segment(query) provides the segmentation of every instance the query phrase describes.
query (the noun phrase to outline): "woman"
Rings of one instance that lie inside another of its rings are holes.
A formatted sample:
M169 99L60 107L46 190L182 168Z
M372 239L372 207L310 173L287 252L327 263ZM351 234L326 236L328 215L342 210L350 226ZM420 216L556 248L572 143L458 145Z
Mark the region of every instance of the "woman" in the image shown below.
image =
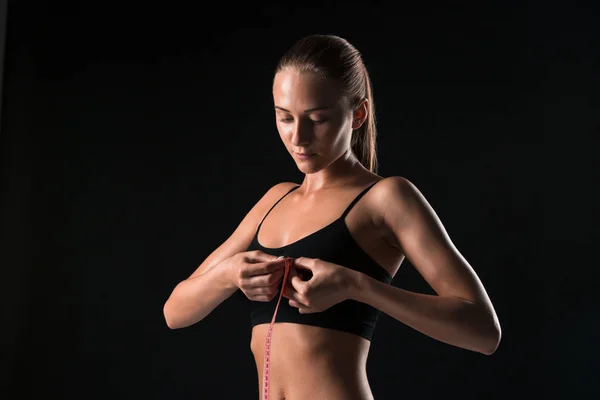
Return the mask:
M492 304L475 272L454 246L433 209L413 183L400 176L383 178L376 173L374 105L370 79L359 52L347 40L331 35L312 35L299 40L281 59L274 76L273 93L277 128L284 145L305 177L301 184L286 182L272 186L248 213L231 236L206 259L190 277L177 285L164 306L164 314L169 328L182 328L199 322L234 292L243 297L251 309L252 331L251 347L256 363L261 398L286 399L364 400L373 398L366 375L366 361L378 314L383 312L430 337L458 347L488 355L494 353L500 341L501 329ZM406 256L438 295L428 295L411 292L389 285ZM278 311L271 339L266 338L277 306ZM291 261L289 277L281 283ZM281 293L287 299L279 302Z

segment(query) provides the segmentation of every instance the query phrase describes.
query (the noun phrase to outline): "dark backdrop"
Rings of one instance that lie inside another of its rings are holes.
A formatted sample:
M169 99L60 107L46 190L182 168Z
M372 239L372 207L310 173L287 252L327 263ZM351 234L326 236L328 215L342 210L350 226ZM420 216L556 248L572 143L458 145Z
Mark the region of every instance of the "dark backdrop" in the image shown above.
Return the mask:
M595 261L582 255L593 248L592 229L583 226L594 217L595 198L579 191L597 182L598 105L597 9L585 3L455 2L448 6L345 2L305 3L164 3L12 1L8 5L2 120L2 253L3 341L0 371L8 399L138 399L256 399L257 377L249 346L249 318L231 298L200 323L186 329L168 330L161 309L171 290L229 236L245 214L270 186L281 181L301 182L302 177L277 136L272 108L271 83L274 66L285 49L306 33L334 33L349 39L362 53L372 77L379 128L380 175L402 175L416 184L435 208L457 246L479 274L495 306L503 328L503 339L495 355L486 356L434 341L384 314L376 330L367 367L375 399L460 397L470 399L557 395L560 399L599 391L590 382L598 374L596 345L591 334L599 327L593 305ZM400 288L432 292L407 260L392 283ZM560 255L572 257L570 262L557 262Z

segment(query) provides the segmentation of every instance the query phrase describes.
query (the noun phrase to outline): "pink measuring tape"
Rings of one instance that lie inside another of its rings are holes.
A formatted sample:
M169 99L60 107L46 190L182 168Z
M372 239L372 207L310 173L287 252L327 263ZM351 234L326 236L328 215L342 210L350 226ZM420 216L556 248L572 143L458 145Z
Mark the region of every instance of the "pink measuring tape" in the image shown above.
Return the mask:
M292 259L285 259L285 270L283 278L281 290L277 304L269 327L267 332L266 339L264 359L263 369L262 390L263 396L263 400L269 400L269 382L270 376L269 371L272 332L281 299L283 295L284 289L287 282L288 275L293 261ZM281 256L277 258L284 258Z

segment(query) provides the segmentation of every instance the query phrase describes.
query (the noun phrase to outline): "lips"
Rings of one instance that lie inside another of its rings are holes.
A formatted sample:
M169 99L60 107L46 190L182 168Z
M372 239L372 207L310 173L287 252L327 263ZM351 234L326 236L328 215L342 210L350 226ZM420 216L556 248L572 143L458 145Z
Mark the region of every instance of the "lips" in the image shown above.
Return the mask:
M295 153L297 158L303 160L305 160L311 158L316 154L314 153Z

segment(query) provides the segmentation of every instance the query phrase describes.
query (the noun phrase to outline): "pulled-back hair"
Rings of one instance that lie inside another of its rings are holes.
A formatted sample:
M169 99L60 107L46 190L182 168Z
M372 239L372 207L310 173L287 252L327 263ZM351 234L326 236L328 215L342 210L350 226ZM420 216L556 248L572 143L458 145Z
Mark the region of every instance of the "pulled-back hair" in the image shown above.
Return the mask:
M345 39L334 35L322 35L317 34L304 37L295 43L281 58L276 68L275 74L287 68L293 68L301 72L311 72L316 73L326 78L338 80L342 84L343 91L350 101L352 107L357 107L363 99L368 99L368 113L366 120L359 129L353 131L351 142L351 149L363 166L375 173L378 168L376 150L376 125L372 86L369 74L358 50Z

